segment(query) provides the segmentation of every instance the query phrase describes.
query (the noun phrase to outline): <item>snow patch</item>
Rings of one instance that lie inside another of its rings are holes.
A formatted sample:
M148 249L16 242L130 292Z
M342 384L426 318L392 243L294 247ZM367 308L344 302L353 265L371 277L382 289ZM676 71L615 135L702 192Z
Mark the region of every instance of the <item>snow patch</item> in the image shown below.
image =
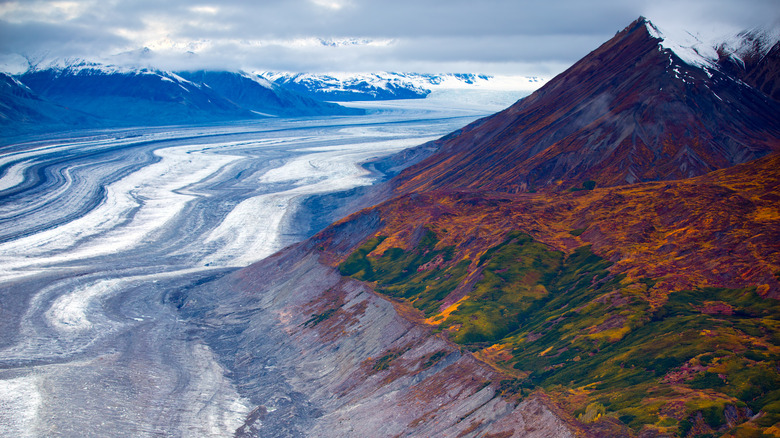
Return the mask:
M267 79L255 74L248 73L244 72L239 72L240 75L255 82L260 85L266 88L273 90L274 86L272 82Z
M671 51L687 64L695 67L704 68L712 68L717 69L718 54L713 43L703 41L699 35L695 35L685 31L671 31L666 29L662 30L658 27L649 21L645 22L649 34L654 38L661 39L660 46Z
M768 54L771 49L780 42L780 22L779 25L771 27L759 27L749 30L741 32L727 39L717 46L718 50L723 54L730 57L744 67L745 59L752 56L761 59Z

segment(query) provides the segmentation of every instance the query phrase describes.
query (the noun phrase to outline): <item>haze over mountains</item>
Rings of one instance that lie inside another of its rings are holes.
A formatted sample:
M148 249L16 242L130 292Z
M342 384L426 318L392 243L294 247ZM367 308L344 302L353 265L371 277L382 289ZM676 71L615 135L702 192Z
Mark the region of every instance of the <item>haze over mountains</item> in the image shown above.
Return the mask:
M381 435L456 436L760 436L780 429L780 344L777 327L780 320L780 183L778 102L763 90L773 90L771 75L777 71L777 40L760 52L697 47L666 38L642 17L538 91L504 111L403 155L427 157L389 182L393 198L341 220L309 240L184 296L178 303L192 319L210 327L208 341L242 385L266 398L264 364L271 361L297 396L282 412L259 410L240 430L241 436L307 432L317 436ZM255 346L263 345L263 333L275 333L274 348L261 348L263 359L251 359Z

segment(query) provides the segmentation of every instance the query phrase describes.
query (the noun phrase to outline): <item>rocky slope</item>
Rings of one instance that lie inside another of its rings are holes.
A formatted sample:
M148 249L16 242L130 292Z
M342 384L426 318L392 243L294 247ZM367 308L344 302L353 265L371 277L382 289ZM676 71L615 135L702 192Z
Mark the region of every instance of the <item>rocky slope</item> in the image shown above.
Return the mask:
M203 336L238 383L241 391L256 407L235 436L285 437L290 436L344 437L405 435L454 437L483 436L574 437L574 429L563 420L547 397L540 393L521 402L501 397L499 386L502 375L414 320L416 314L379 296L365 284L340 276L337 270L323 263L315 247L322 242L312 240L187 294L186 298L171 296L183 313L200 327L192 335ZM339 241L330 240L330 244L349 248L379 224L369 217L348 233L339 233Z
M405 154L421 161L392 180L395 197L345 218L305 242L225 278L170 296L238 382L240 392L258 407L237 434L243 436L730 436L776 436L780 430L780 247L780 139L775 101L759 89L731 77L717 61L679 56L646 19L638 20L542 89L503 112ZM398 169L400 157L376 168Z

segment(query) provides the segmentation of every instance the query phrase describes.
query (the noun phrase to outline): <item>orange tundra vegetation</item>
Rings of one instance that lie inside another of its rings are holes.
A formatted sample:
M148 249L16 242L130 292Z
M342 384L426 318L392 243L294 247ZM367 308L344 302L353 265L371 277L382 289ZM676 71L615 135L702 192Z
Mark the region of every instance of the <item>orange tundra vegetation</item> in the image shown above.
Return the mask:
M438 191L405 194L342 220L341 226L365 215L378 214L382 221L378 230L351 250L329 248L329 229L320 234L322 258L348 276L371 283L375 290L391 299L419 324L432 325L447 338L506 375L499 387L504 396L522 398L540 389L580 423L583 431L597 435L632 434L645 430L682 435L732 430L738 436L771 429L780 423L780 377L775 366L780 357L780 277L780 155L775 155L689 179L584 190L513 194L470 191Z

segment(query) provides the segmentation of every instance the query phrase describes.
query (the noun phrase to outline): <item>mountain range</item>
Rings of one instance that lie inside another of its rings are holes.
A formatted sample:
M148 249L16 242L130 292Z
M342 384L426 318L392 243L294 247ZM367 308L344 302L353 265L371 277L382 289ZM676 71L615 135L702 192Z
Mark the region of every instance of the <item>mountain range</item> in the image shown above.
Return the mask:
M494 76L474 74L429 74L385 72L362 74L324 74L273 72L262 72L258 74L270 81L307 96L328 101L357 101L426 98L434 89L494 89L498 87L510 87L515 90L525 90L532 91L539 87L545 80L539 77L509 78L499 78Z
M202 123L270 117L341 115L363 114L362 110L344 107L303 96L248 73L220 71L172 72L147 68L126 68L76 60L62 64L31 68L24 73L14 77L3 74L8 92L3 94L2 104L5 108L0 119L10 129L38 128L42 125L64 126L71 128L103 126L145 126Z
M209 70L175 72L146 67L129 67L72 59L36 65L18 75L0 74L3 84L0 93L0 122L6 135L25 132L102 127L175 125L247 120L269 117L342 116L365 114L363 109L345 107L328 101L376 100L424 98L434 89L443 88L493 89L497 86L534 89L544 80L537 78L526 78L521 85L516 78L500 78L471 74L417 74L379 73L364 75L339 75L261 73Z
M779 43L753 31L716 47L669 38L642 16L597 49L515 105L446 136L373 166L394 169L405 156L417 162L386 183L383 202L343 218L310 239L235 273L170 298L185 316L203 328L202 335L256 407L236 436L491 436L496 437L613 436L776 436L780 434L780 128L776 83ZM280 384L296 395L272 413L263 405Z

